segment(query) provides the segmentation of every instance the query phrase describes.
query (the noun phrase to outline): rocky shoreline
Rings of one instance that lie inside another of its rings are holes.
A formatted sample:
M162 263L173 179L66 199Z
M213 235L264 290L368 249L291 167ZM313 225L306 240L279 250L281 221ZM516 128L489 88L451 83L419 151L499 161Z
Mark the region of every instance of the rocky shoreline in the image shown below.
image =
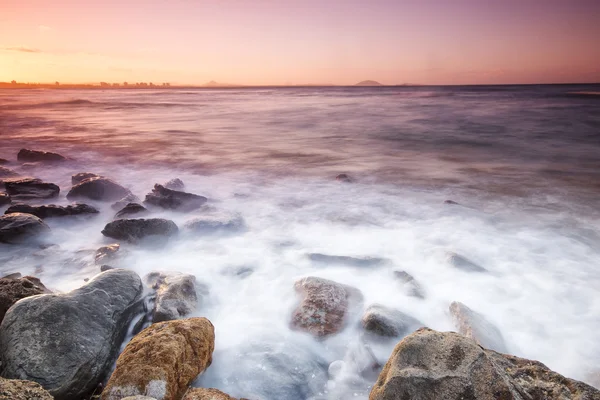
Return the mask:
M100 273L78 288L66 293L51 293L38 278L15 273L0 279L0 399L114 400L125 399L168 400L235 399L217 389L192 387L196 378L211 366L218 333L207 318L191 317L200 308L207 289L191 274L157 271L142 277L130 270L117 268L121 245L170 240L182 234L199 236L242 233L246 225L242 217L212 210L206 197L184 191L185 185L179 178L153 186L142 203L130 190L109 178L87 172L74 174L68 200L110 202L118 214L110 216L101 234L118 242L99 248L94 255ZM460 302L453 302L448 309L458 333L433 331L408 314L377 304L365 304L361 290L331 280L310 276L298 280L289 294L297 293L297 306L289 316L289 327L321 341L344 330L357 315L364 331L364 347L369 354L368 340L400 340L388 361L372 358L360 373L372 380L370 400L409 399L600 399L600 391L584 383L563 377L540 363L504 354L508 350L502 333L482 315ZM81 203L65 206L44 204L60 194L58 185L20 174L8 168L0 167L0 181L6 192L0 194L0 204L10 205L0 220L0 241L12 246L32 243L47 246L46 237L51 230L44 220L48 218L97 218L103 214L92 205ZM375 268L388 260L309 253L306 258L319 265L349 265L359 268ZM47 164L68 163L70 159L60 154L24 149L18 153L18 161ZM201 208L206 209L206 216L192 219L180 227L171 220L151 217L154 209L166 209L184 213ZM394 271L399 289L418 299L428 296L417 280L405 271ZM447 253L447 266L469 273L486 274L485 268L459 254ZM332 375L345 367L334 361L327 372ZM343 173L335 179L346 184L354 180ZM129 333L134 337L121 349ZM254 393L243 393L252 400Z

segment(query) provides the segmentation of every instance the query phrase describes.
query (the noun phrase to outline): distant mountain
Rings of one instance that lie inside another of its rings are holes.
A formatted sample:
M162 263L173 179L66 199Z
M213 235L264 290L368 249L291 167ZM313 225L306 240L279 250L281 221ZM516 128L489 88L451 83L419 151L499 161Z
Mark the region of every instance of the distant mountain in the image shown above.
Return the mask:
M356 84L355 86L383 86L382 84L376 81L370 80L364 80L366 81L362 81Z

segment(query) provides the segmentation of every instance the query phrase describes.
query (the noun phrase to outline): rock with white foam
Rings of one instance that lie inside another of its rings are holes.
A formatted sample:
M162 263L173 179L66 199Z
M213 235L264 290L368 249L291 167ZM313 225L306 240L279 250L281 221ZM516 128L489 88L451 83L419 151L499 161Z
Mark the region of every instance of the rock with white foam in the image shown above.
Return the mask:
M462 303L458 302L452 302L449 309L459 333L476 341L484 347L495 350L499 352L506 353L507 349L504 339L499 329L485 318L482 314L474 311Z
M156 291L152 316L152 320L154 323L182 318L195 311L199 303L199 298L196 289L196 280L195 276L188 274L152 272L146 278L146 284Z

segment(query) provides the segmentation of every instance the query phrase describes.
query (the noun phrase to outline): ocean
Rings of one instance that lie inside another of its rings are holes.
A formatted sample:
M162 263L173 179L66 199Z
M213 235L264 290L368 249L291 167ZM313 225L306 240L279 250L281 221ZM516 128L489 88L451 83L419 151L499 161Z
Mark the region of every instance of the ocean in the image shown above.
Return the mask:
M499 329L511 354L540 361L563 375L591 383L600 368L600 195L600 85L535 85L525 86L401 87L331 87L134 90L0 90L0 157L11 160L7 167L60 185L62 195L52 203L65 204L72 173L91 172L110 177L143 198L156 184L180 177L189 192L206 196L213 208L242 217L247 230L236 234L197 237L184 235L161 246L125 245L119 263L143 276L152 271L174 271L194 274L205 291L195 316L207 316L216 327L216 346L212 365L194 384L221 389L233 396L269 399L366 399L375 379L361 373L373 356L383 365L399 339L377 340L366 339L360 325L361 311L350 315L343 331L322 341L290 328L291 315L299 300L293 282L308 275L326 278L360 289L366 307L376 303L403 311L434 330L456 330L448 306L458 300L482 315ZM115 214L109 204L89 202L103 211L96 219L47 219L55 246L47 249L0 245L0 275L17 271L39 277L49 288L62 292L75 288L100 271L93 261L94 250L113 241L99 233ZM54 151L73 158L74 162L49 166L21 166L15 159L20 147ZM313 253L354 257L377 257L386 260L380 266L366 266L315 262ZM424 299L408 296L393 275L398 269L410 273L423 289ZM458 253L486 269L487 273L465 272L448 264L448 252ZM180 226L197 214L157 210L153 215L170 218ZM334 179L342 172L353 178L350 184ZM230 273L241 268L249 273Z

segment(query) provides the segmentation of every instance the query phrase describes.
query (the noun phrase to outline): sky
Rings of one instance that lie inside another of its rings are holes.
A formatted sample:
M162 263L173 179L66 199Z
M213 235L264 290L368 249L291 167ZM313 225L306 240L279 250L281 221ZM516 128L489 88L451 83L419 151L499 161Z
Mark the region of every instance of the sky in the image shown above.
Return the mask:
M180 84L202 84L209 81L247 85L354 84L363 80L375 80L385 84L484 84L600 82L600 0L258 0L0 0L0 81L84 83L113 82L144 82Z

